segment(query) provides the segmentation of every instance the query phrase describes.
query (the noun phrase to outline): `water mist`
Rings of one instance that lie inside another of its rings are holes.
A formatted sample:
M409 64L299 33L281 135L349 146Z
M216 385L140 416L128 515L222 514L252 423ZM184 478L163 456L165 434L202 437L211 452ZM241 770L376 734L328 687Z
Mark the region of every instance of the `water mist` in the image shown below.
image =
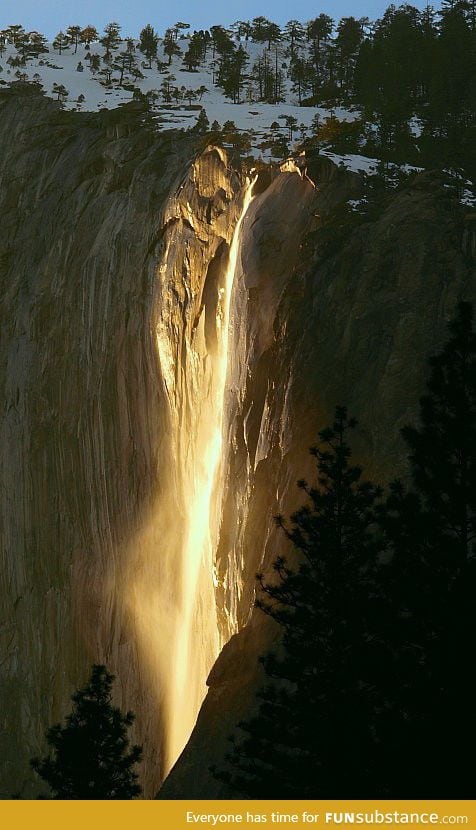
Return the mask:
M234 228L226 264L218 280L213 337L205 337L205 316L211 311L202 307L189 336L184 338L180 366L176 365L175 330L159 323L157 329L157 346L168 406L169 462L166 485L152 516L141 534L137 549L157 549L157 561L134 558L127 600L137 635L144 670L149 672L150 687L157 688L157 702L163 712L164 732L164 773L170 769L189 738L206 691L206 678L223 644L217 617L215 557L220 527L223 480L227 451L223 437L226 433L227 378L232 337L230 322L234 281L241 268L240 257L243 223L252 198L253 180L245 185L241 212ZM174 253L166 249L164 261Z

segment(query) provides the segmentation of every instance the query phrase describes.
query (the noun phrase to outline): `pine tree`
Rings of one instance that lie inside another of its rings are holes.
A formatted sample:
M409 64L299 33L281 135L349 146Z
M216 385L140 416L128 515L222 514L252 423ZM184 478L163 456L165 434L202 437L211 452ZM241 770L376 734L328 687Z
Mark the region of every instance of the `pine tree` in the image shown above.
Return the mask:
M180 56L182 53L180 48L177 43L172 29L168 29L165 33L163 41L163 49L164 53L168 56L168 65L170 66L172 62L172 58L175 56Z
M292 143L294 133L298 127L298 123L297 119L293 116L285 115L283 119L287 128L289 132L289 139Z
M192 130L197 133L202 134L207 133L210 127L209 120L206 113L205 109L202 108L199 113L197 120Z
M231 40L229 31L221 26L212 26L210 29L213 47L213 59L217 53L222 56L233 51L234 47L233 41Z
M353 17L343 17L337 27L337 36L335 44L339 58L337 67L338 75L341 87L345 89L346 96L348 99L353 91L353 71L360 44L362 40L362 31L360 22Z
M265 51L255 62L252 69L251 78L254 82L256 86L258 100L262 100L271 103L276 103L280 100L282 95L283 78L281 70L276 71L276 62L270 60L269 52Z
M111 51L116 50L121 41L120 33L121 31L121 26L115 22L111 22L104 27L104 34L100 41L106 51L106 56L110 56Z
M123 715L111 702L111 691L114 678L102 665L94 665L88 684L72 696L73 710L67 717L65 726L56 725L47 732L47 742L53 753L42 759L32 759L31 765L41 778L49 784L54 799L88 799L101 800L132 799L140 794L141 789L137 782L138 775L133 768L141 758L141 747L135 746L129 747L127 732L135 717L130 711Z
M473 555L476 533L476 337L473 329L472 307L467 303L461 303L456 318L450 325L451 338L443 350L430 361L431 371L427 393L421 400L420 408L421 428L407 427L401 432L409 448L414 484L421 496L423 509L428 518L432 533L437 533L452 560L463 566Z
M163 78L160 89L164 102L170 103L172 99L173 82L177 79L173 74L169 73Z
M267 40L268 29L270 25L270 21L266 17L262 16L257 16L259 17L254 18L251 25L252 26L251 35L252 33L252 38L255 42L262 43L266 42Z
M183 60L189 71L195 71L200 64L203 58L204 46L203 39L199 33L195 32L190 39L187 51L185 52Z
M231 27L234 32L235 30L238 37L245 37L245 40L248 41L252 34L252 24L248 21L244 21L240 20L235 22Z
M266 28L266 38L268 45L268 50L272 49L271 48L271 44L276 44L282 40L282 33L281 29L277 23L270 22Z
M58 50L58 53L61 55L63 51L69 48L69 39L63 31L58 32L58 33L53 41L53 48Z
M419 781L415 791L425 789L429 797L471 797L472 773L467 765L463 745L472 746L476 738L476 722L472 694L476 678L474 666L474 597L476 590L476 337L471 306L461 302L456 317L449 326L450 338L440 353L431 359L427 392L420 400L420 425L404 427L402 434L408 446L413 488L407 490L401 482L394 482L380 518L393 557L389 571L388 603L394 607L395 624L391 632L390 643L397 657L400 691L400 717L388 723L388 731L382 738L389 748L389 767L392 754L398 768L394 774L400 777L410 798L412 781ZM404 765L398 762L405 753L408 759Z
M112 64L112 68L120 72L120 74L118 82L121 87L123 84L125 74L135 75L138 68L134 54L129 50L118 52Z
M304 28L298 20L292 19L287 22L284 29L285 36L289 42L290 48L290 55L292 61L295 56L297 46L301 45L305 35Z
M30 37L29 33L25 32L22 36L18 37L16 41L16 49L26 63L26 60L29 55Z
M57 101L64 101L69 96L69 92L63 84L53 83L52 92L57 95Z
M94 74L100 70L101 62L101 60L100 55L93 53L94 54L90 54L89 63L92 74Z
M158 43L159 39L157 34L151 25L147 24L140 33L139 49L146 57L149 63L149 68L152 68L152 60L157 57Z
M387 663L385 646L374 630L374 620L382 618L381 598L377 589L378 545L371 530L380 489L361 479L361 468L349 465L350 450L345 439L357 422L348 418L345 408L337 408L333 425L320 433L321 446L311 450L317 461L318 485L312 488L304 481L298 482L310 501L292 516L290 529L281 518L277 520L294 549L295 565L281 555L274 562L275 579L269 580L258 574L260 594L256 605L282 627L283 635L280 647L262 659L269 682L260 692L258 715L239 725L244 737L236 739L225 769L212 772L235 792L249 798L283 798L350 797L369 788L376 767L373 728L374 714L384 702L375 693L385 685L377 680Z
M99 40L99 35L97 30L93 25L88 25L82 29L80 37L82 43L86 44L86 48L90 47L91 42L95 42Z
M303 96L306 95L309 90L310 84L310 77L312 69L304 58L295 56L291 61L290 72L290 76L292 83L292 90L298 97L299 106L301 106Z
M74 51L73 55L77 53L78 45L81 39L81 27L78 25L70 25L66 31L66 35L71 43L74 44Z
M307 25L307 32L309 40L312 42L313 60L318 81L320 81L319 77L321 72L321 45L322 41L330 37L332 33L334 25L332 18L322 12L318 17L310 21Z
M189 105L190 107L192 106L192 102L197 99L197 94L195 90L188 88L183 87L181 91L184 99L188 100Z
M24 27L20 24L11 25L5 30L7 38L9 42L16 46L18 42L22 41L25 36L25 31Z
M404 524L398 510L395 524L392 528L393 538L398 539L398 532L408 533L407 523L414 525L411 535L418 539L418 544L426 547L430 567L449 568L453 571L463 568L470 561L474 553L476 530L476 337L473 329L473 314L470 304L461 302L456 318L449 325L451 337L442 351L430 360L431 371L426 393L420 400L420 423L419 427L407 426L402 430L402 435L410 450L410 462L414 488L408 493L398 481L394 484L390 505L399 505L406 517ZM410 498L414 506L406 515L404 504ZM391 511L385 518L391 522Z
M232 98L234 103L240 103L240 95L244 80L244 71L249 59L246 50L240 45L237 49L233 49L224 53L221 58L216 81L217 86L222 87L226 95Z
M45 36L38 32L34 31L29 33L28 56L38 58L40 54L48 53L49 49L48 50L47 40Z

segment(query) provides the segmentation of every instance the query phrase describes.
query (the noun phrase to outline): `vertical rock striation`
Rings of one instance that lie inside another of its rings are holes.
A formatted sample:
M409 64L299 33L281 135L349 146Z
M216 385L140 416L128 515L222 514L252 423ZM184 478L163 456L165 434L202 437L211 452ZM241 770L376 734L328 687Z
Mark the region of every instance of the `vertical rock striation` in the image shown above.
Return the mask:
M344 202L360 193L362 181L324 161L310 165L311 181L292 166L259 172L251 204L244 173L231 170L225 153L181 133L157 133L136 105L101 114L64 113L37 95L8 91L0 96L0 381L3 388L0 451L0 693L1 697L0 786L3 797L20 790L25 798L39 792L28 768L29 756L44 751L44 730L69 710L69 694L85 680L92 662L104 662L117 676L117 704L136 711L135 738L144 744L145 757L141 772L146 798L154 794L193 725L215 654L225 646L209 677L210 689L191 740L162 790L163 797L222 796L207 767L224 756L226 735L251 706L259 675L255 658L276 633L252 612L255 570L269 564L279 545L272 515L296 506L295 479L310 473L307 448L338 402L346 403L361 421L357 454L381 480L405 470L397 427L414 416L424 374L424 355L443 340L445 323L459 296L470 296L474 265L463 217L432 174L423 174L364 221L349 214Z
M246 289L235 305L241 321L246 320L246 359L238 348L236 360L243 360L246 375L245 394L236 395L230 427L230 485L224 512L224 528L232 528L233 543L221 538L222 562L239 551L242 567L239 621L244 627L227 642L208 678L209 690L188 745L161 789L160 798L227 798L235 796L211 775L210 766L221 766L229 748L227 737L254 711L256 689L265 681L257 659L279 635L276 625L259 612L250 613L255 570L268 568L275 555L286 552L284 541L273 528L272 515L281 512L288 515L303 498L294 483L303 476L313 481L313 465L306 449L316 442L317 431L329 422L336 404L346 404L360 422L354 445L356 460L364 465L366 474L383 483L396 476L406 476L406 462L398 428L415 419L426 376L426 358L446 340L446 325L461 298L475 299L475 260L467 245L467 217L455 194L449 194L437 173L423 173L408 182L408 186L381 199L364 219L349 212L345 200L362 196L362 181L319 158L308 166L317 189L311 194L305 179L278 177L250 207L252 221L242 247Z
M183 353L192 337L208 275L225 257L240 208L241 183L218 151L207 150L197 160L193 140L173 133L162 137L149 128L141 111L132 108L96 115L68 115L36 96L18 98L12 92L1 97L0 160L0 240L1 320L0 375L4 392L1 428L1 569L0 602L2 733L0 750L3 796L19 791L26 797L38 791L28 767L28 758L44 749L44 729L67 713L70 693L84 682L92 662L105 662L117 675L116 702L137 712L136 735L146 749L142 775L146 796L154 793L167 767L166 724L170 718L161 648L172 661L167 630L156 631L156 594L161 594L165 621L176 612L177 567L168 548L168 532L181 526L183 505L175 492L168 381L169 368L160 347L161 332L168 327L177 351L170 356L180 389L182 418L191 404Z

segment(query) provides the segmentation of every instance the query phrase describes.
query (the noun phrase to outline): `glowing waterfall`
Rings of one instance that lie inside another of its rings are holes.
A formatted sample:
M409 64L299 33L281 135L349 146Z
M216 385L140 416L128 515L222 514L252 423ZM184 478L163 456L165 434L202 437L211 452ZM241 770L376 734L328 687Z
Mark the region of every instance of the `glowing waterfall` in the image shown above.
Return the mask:
M188 417L178 419L176 437L177 483L184 511L179 554L176 566L179 574L178 595L173 600L176 610L176 623L172 633L169 673L167 680L167 766L171 765L179 755L190 735L206 690L205 681L220 648L215 598L214 563L221 513L223 443L227 373L230 342L230 306L240 249L242 224L251 201L254 181L249 181L245 190L242 210L233 233L226 270L219 289L216 323L216 350L212 353L204 348L204 309L191 343L187 344L187 383Z
M160 314L156 324L156 338L161 374L168 401L168 419L164 426L165 449L159 471L161 490L140 527L131 540L126 554L127 570L123 580L126 611L138 648L138 664L143 681L155 699L153 707L149 703L143 708L148 712L156 711L142 727L161 748L160 765L163 776L169 771L190 736L206 691L206 679L221 647L216 601L215 560L222 510L223 476L227 452L222 439L226 429L227 379L230 347L232 343L230 313L235 275L239 270L242 224L251 201L254 181L249 181L244 191L242 209L232 236L226 269L221 277L214 324L216 337L206 342L204 308L192 329L189 321L182 335L178 335L173 316L178 312L176 295L168 283L164 283ZM173 250L168 248L164 253L164 273ZM161 725L161 735L154 734L158 721ZM125 643L124 659L131 659Z

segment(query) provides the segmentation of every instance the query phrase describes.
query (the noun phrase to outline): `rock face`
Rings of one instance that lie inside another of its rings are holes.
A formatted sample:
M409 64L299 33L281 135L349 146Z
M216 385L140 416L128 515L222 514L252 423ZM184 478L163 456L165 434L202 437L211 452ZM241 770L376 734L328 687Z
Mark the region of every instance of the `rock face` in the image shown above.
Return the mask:
M197 161L193 140L171 134L160 137L143 123L143 112L128 109L108 114L68 116L40 98L9 95L1 98L0 173L1 384L4 389L1 434L1 536L2 568L0 594L2 733L1 742L2 794L21 791L25 798L39 790L28 769L28 758L44 750L44 730L68 712L70 694L86 680L92 662L105 662L116 675L116 703L137 713L135 736L146 746L142 777L146 795L154 794L166 770L165 693L155 666L144 656L156 643L151 595L136 596L146 582L155 580L173 595L174 571L163 549L164 526L181 520L173 511L155 520L156 507L163 502L170 464L169 406L157 342L158 325L167 308L179 353L192 329L209 263L231 237L239 204L232 201L242 185L217 152L211 151ZM164 252L169 252L164 274Z
M135 736L146 749L141 772L145 796L152 797L184 742L206 689L205 679L220 648L224 647L209 676L209 691L191 739L160 793L168 798L223 796L207 769L224 755L227 734L251 706L259 675L255 658L276 634L252 609L255 571L270 562L281 544L272 515L290 511L300 500L293 482L312 473L307 450L337 403L346 403L361 423L355 452L372 476L385 480L405 470L397 428L414 417L424 378L424 357L445 338L445 324L460 297L469 296L474 267L471 231L463 210L434 174L422 174L394 196L387 196L365 221L344 208L347 199L360 197L362 180L318 159L308 166L308 178L292 168L261 172L251 194L244 173L232 170L223 151L201 146L186 134L156 133L135 107L99 114L63 113L40 97L5 93L0 98L0 274L1 296L0 375L3 391L0 454L2 572L0 586L1 795L33 796L40 789L28 769L28 758L44 751L44 730L68 711L70 693L85 681L92 662L104 662L117 676L116 703L136 712ZM232 264L229 303L224 302ZM227 382L219 394L223 366ZM245 213L247 194L255 196Z
M259 230L243 239L245 270L262 274L271 285L285 285L277 303L271 307L259 289L257 297L248 291L249 315L255 320L265 308L271 315L257 326L263 334L263 348L255 364L251 359L247 396L251 409L246 421L254 423L257 451L253 459L252 492L243 532L247 593L252 591L253 572L287 548L272 530L271 516L281 510L288 514L302 498L293 483L302 476L312 479L313 469L305 450L315 442L317 431L331 419L335 405L342 402L360 419L354 448L357 461L363 464L368 475L381 483L408 474L398 428L415 419L426 376L426 357L446 339L446 325L459 299L475 297L475 261L465 241L471 219L445 189L438 174L423 173L396 194L381 198L365 221L341 208L344 200L361 196L362 182L319 159L307 170L317 185L308 216L306 232L292 270L288 270L282 283L279 256L266 261L266 250L279 250L282 233L269 231L275 241L267 247L267 231L258 242ZM278 635L277 627L259 612L253 612L247 625L227 643L208 678L209 690L189 743L161 789L159 798L228 798L234 796L210 774L210 766L220 766L229 748L228 737L256 705L254 694L264 680L258 659ZM291 212L290 225L296 229Z

